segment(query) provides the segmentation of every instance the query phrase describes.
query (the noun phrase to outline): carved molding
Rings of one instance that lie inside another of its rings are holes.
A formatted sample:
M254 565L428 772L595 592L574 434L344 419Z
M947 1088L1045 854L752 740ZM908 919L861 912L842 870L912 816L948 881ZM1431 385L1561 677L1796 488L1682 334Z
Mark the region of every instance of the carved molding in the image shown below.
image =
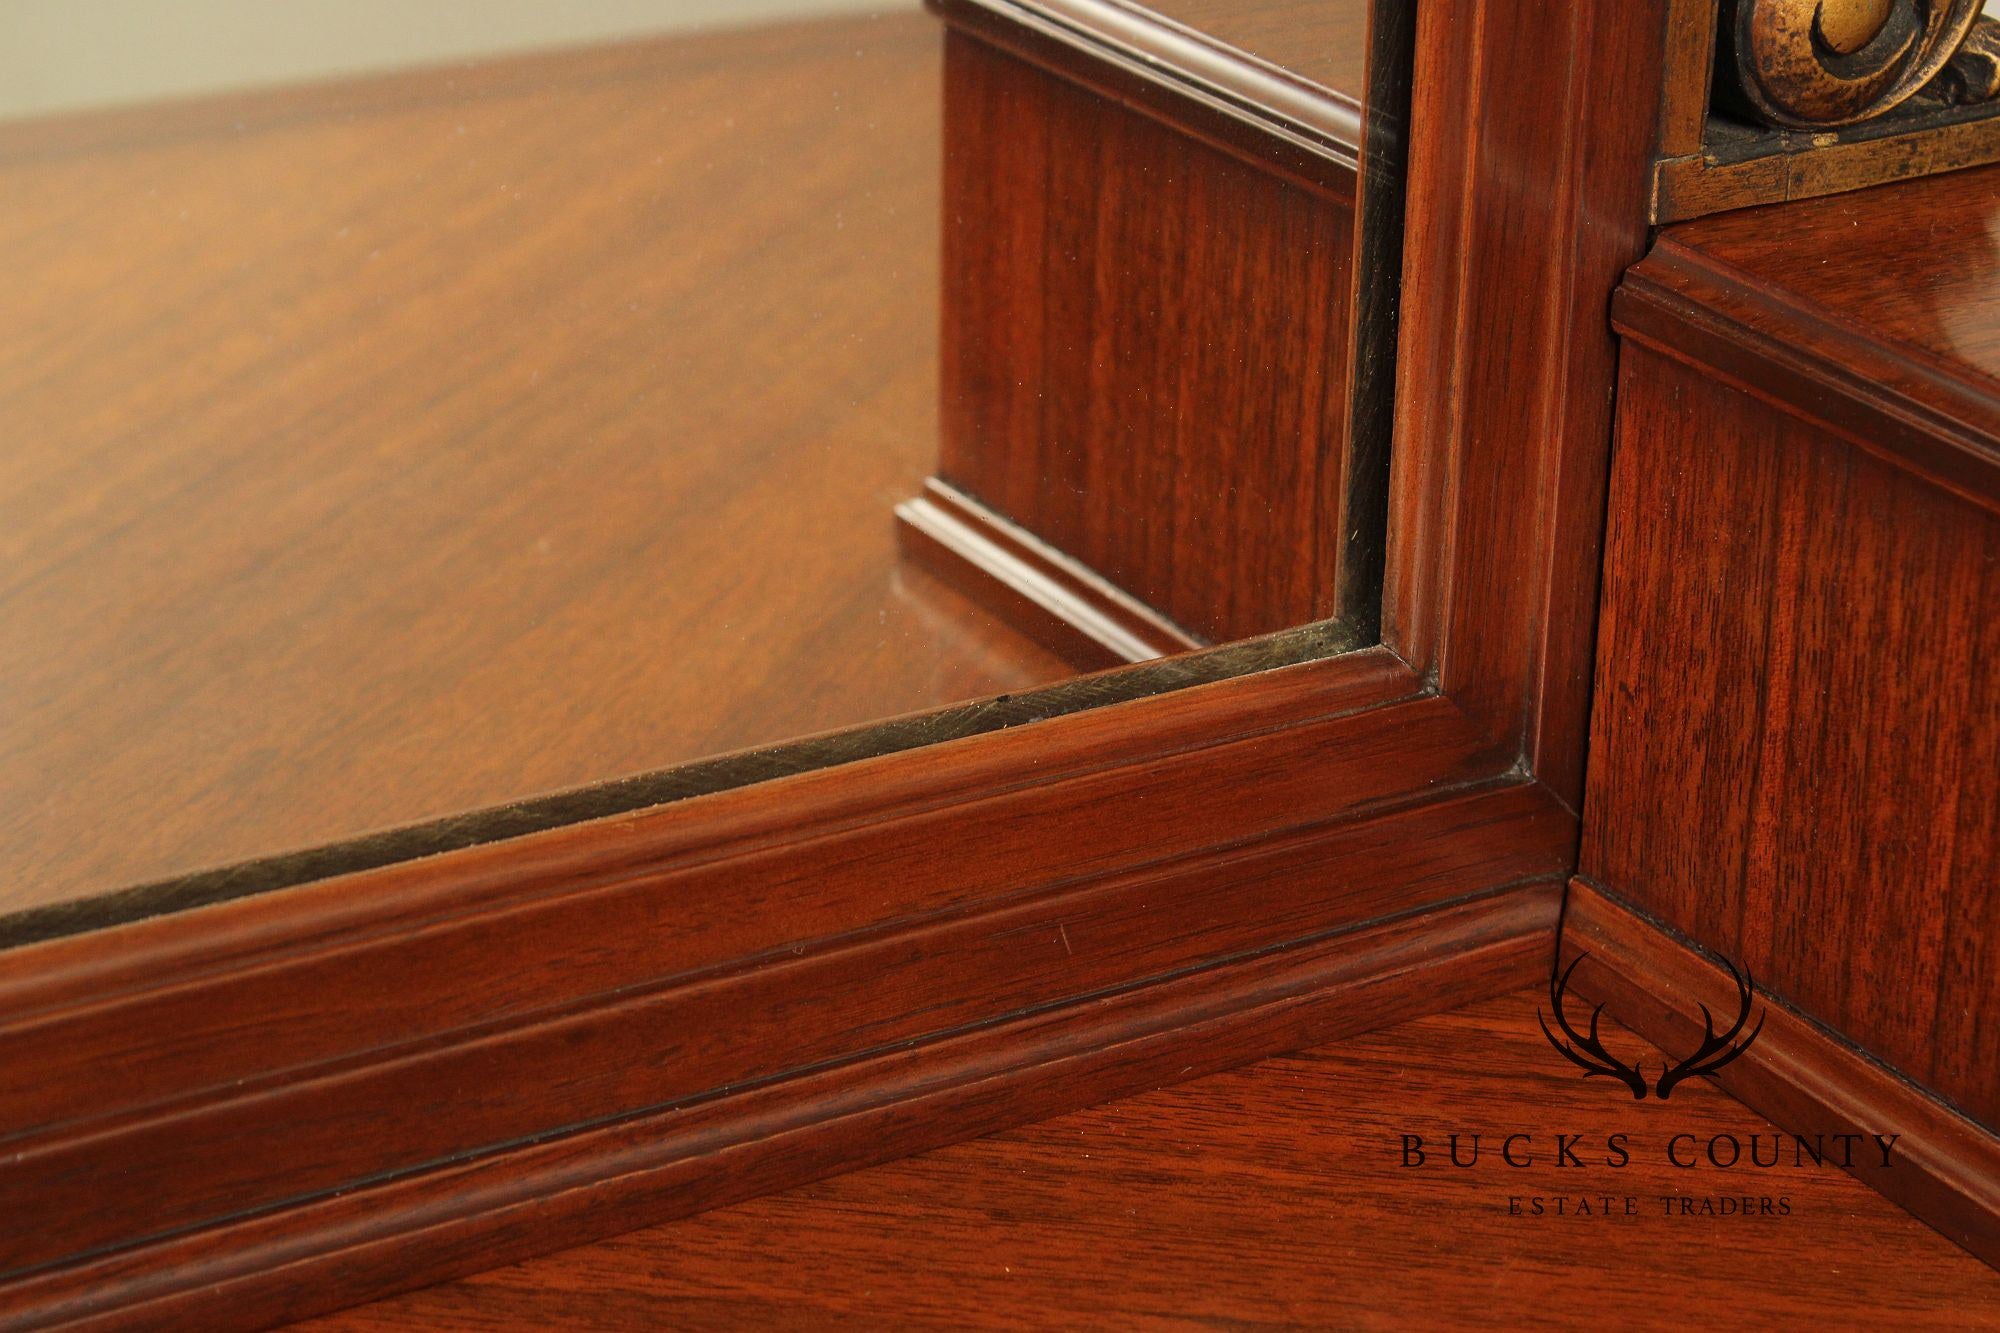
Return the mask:
M1745 112L1773 128L1826 130L1872 119L1908 100L1943 75L1938 91L1951 101L1989 100L2000 77L2000 26L1980 19L1982 0L1723 0L1720 50L1725 87L1733 84ZM1953 65L1963 49L1967 57Z

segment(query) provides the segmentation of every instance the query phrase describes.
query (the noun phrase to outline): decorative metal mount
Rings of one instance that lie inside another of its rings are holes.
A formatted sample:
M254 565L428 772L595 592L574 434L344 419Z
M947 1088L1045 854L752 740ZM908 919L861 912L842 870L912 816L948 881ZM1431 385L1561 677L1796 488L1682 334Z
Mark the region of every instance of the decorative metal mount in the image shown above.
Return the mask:
M1973 28L1967 39L1939 77L1933 89L1954 105L1989 103L2000 99L2000 23L1991 18L1982 18Z
M1775 129L1826 131L1875 119L1923 92L1948 105L1986 102L2000 94L2000 23L1981 18L1982 0L1722 0L1718 90L1727 109Z
M1982 17L1983 0L1668 0L1667 63L1651 214L1661 224L1730 209L1777 203L2000 162L2000 22Z

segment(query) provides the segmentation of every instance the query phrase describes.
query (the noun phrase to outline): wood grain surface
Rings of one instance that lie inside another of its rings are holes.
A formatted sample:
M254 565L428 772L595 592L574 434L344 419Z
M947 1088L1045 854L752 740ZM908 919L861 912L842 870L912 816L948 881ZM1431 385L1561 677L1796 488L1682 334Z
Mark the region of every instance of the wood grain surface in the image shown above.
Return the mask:
M1858 193L1711 218L1669 229L1620 287L1613 306L1618 329L1627 336L1784 406L1862 448L2000 513L2000 166L1869 189Z
M1624 356L1619 459L1614 473L1590 794L1581 872L1751 971L1771 990L1991 1126L2000 1125L2000 1072L1991 1017L2000 1001L2000 625L2000 516L1805 420L1635 344Z
M1662 77L1664 0L1470 0L1418 4L1390 503L1382 637L1493 735L1519 747L1527 768L1572 808L1580 807L1617 346L1605 316L1612 289L1648 243L1646 192Z
M1214 1058L1287 1050L1295 1012L1347 1022L1380 1004L1349 1005L1340 976L1392 994L1421 968L1423 1005L1498 989L1481 957L1545 950L1575 821L1385 650L1375 649L823 770L15 949L0 957L0 1065L39 1073L7 1089L7 1189L40 1223L0 1237L0 1304L37 1318L115 1318L143 1307L153 1327L231 1327L481 1268L978 1131L1032 1103L1115 1092L1142 1047L1185 1068L1207 1013L1220 1015Z
M121 1165L168 1189L105 1191L109 1221L74 1198L74 1177L51 1172L63 1232L17 1237L21 1254L52 1255L66 1238L117 1239L19 1278L43 1310L175 1313L191 1328L295 1313L695 1209L1034 1114L1060 1095L1100 1096L1138 1067L1151 1079L1201 1072L1188 1053L1228 1059L1311 1043L1307 1022L1343 1016L1328 977L1414 948L1392 971L1441 1004L1458 991L1431 985L1440 938L1517 969L1553 928L1552 878L1570 865L1601 471L1608 440L1609 340L1599 326L1610 283L1643 238L1644 122L1656 83L1645 5L1606 0L1563 8L1484 0L1470 21L1421 24L1417 68L1440 80L1409 193L1412 254L1427 277L1406 312L1407 347L1443 350L1431 373L1398 391L1405 436L1388 553L1394 644L816 772L580 823L13 951L4 957L10 1034L59 1060L35 1153L81 1161L88 1136L131 1150ZM879 1016L899 1033L919 1032L929 998L969 1002L962 1029L700 1101L698 1116L633 1102L677 1073L654 1063L662 1004L779 977L834 977L867 994L899 942L930 979ZM958 995L951 968L996 959L1026 993L1071 965L1041 920L1015 956L977 929L1081 900L1136 903L1089 985L1021 1019L1013 981ZM285 1132L340 1100L364 1131L330 1163L294 1152ZM1309 918L1338 903L1395 913L1330 936ZM1189 971L1147 974L1186 905ZM94 1054L122 1040L160 1057L143 1083ZM1311 872L1258 898L1261 869L1283 863ZM1150 1025L1137 1066L1129 1027L1096 1019L1139 1011ZM180 1115L231 1131L217 1143L170 1132ZM225 1175L172 1174L191 1142ZM520 1105L508 1145L472 1143ZM1207 1013L1236 1004L1215 1023L1242 1023L1218 1054ZM978 944L960 958L920 947L946 937ZM843 1082L860 1066L893 1068L887 1082ZM1030 1070L1019 1087L980 1073L995 1066ZM564 1083L547 1078L546 1051L569 1061ZM465 1111L463 1144L437 1126ZM188 1228L144 1244L162 1218ZM1538 386L1519 411L1511 378ZM1505 929L1479 919L1506 898ZM1508 375L1484 350L1505 338Z
M1828 1030L1762 990L1753 1009L1756 1036L1748 1047L1714 1073L1715 1084L1784 1127L1810 1131L1869 1133L1886 1125L1899 1135L1896 1169L1882 1172L1861 1160L1852 1173L1971 1253L2000 1268L2000 1139ZM1566 967L1589 955L1574 977L1574 988L1585 1003L1604 1001L1610 1013L1649 1039L1684 1056L1702 1049L1706 1013L1726 1028L1741 1006L1738 980L1721 961L1580 877L1571 883L1564 907L1561 946Z
M1223 642L1339 614L1344 499L1351 485L1382 486L1345 475L1355 193L1352 160L1333 155L1300 173L1280 168L1298 141L1241 133L1232 152L1182 130L1171 101L1147 114L965 31L948 33L940 478L1062 552L1202 641ZM1184 117L1203 108L1191 93L1178 94Z
M1775 993L1987 1125L2000 1125L2000 1066L1989 1016L2000 999L2000 674L2000 280L2000 169L1981 169L1671 228L1620 290L1615 315L1627 336L1607 560L1584 874L1695 940L1747 966Z
M20 1272L0 1289L0 1327L188 1329L214 1333L316 1314L939 1145L1517 988L1541 971L1550 953L1562 890L1547 880L1495 891L1112 990L1008 1013L928 1040L889 1041L851 1058L812 1062L787 1077L751 1080L701 1096L449 1158L422 1172L378 1174L278 1209L256 1210ZM505 1109L516 1086L471 1046L444 1103L390 1096L349 1124L364 1148L397 1150L404 1128L435 1137L427 1122ZM618 1079L672 1072L674 1056L657 1054L661 1014L655 1009L608 1047L600 1034L541 1024L548 1050L610 1051ZM158 1206L114 1160L99 1150L63 1190L89 1195L129 1230ZM990 931L990 946L1051 959L1074 955L1062 920L1054 931L1015 922ZM527 1076L556 1100L584 1085L537 1062ZM325 1094L342 1095L339 1074L306 1095L322 1103L289 1116L294 1125L320 1124ZM278 1171L314 1170L318 1150L298 1143ZM122 1187L112 1195L77 1184L109 1177ZM276 1119L251 1090L250 1120ZM181 1139L207 1147L200 1125L186 1124ZM883 972L881 954L858 963L865 977ZM232 1146L220 1141L199 1166L210 1166ZM167 1193L206 1183L174 1176ZM692 1050L710 1039L699 1030L685 1034ZM385 1104L413 1112L390 1124ZM823 995L837 1006L852 984Z
M694 1327L1315 1325L1348 1327L1655 1326L1661 1325L2000 1328L2000 1277L1841 1171L1793 1164L1758 1170L1673 1167L1663 1156L1672 1135L1772 1135L1774 1126L1716 1089L1693 1086L1670 1102L1635 1103L1618 1087L1583 1080L1548 1048L1536 1025L1545 993L1527 992L1090 1110L403 1297L306 1326L319 1331ZM1600 1201L1615 1195L1613 1215L1511 1215L1510 1197ZM1700 1200L1784 1198L1790 1215L1702 1216ZM1479 1164L1456 1170L1443 1158L1450 1133L1482 1134ZM1507 1133L1533 1134L1534 1166L1511 1170L1495 1159ZM1580 1168L1556 1165L1556 1134L1586 1135ZM1636 1038L1608 1026L1605 1041L1644 1061L1661 1058ZM1606 1168L1605 1135L1628 1134L1629 1166ZM1403 1167L1402 1135L1426 1140L1426 1166ZM1692 1215L1668 1214L1661 1196L1696 1200Z
M1366 58L1369 0L1177 0L1155 0L1144 7L1326 89L1360 99L1367 80Z
M1069 669L896 558L889 513L929 471L935 440L939 68L935 22L916 14L682 39L153 111L9 127L0 138L0 441L0 909L28 907L1053 678Z
M1741 212L1676 227L1666 234L1673 242L1770 290L1770 299L1823 311L1829 320L1851 326L1935 368L2000 382L2000 167L1990 167L1771 209Z

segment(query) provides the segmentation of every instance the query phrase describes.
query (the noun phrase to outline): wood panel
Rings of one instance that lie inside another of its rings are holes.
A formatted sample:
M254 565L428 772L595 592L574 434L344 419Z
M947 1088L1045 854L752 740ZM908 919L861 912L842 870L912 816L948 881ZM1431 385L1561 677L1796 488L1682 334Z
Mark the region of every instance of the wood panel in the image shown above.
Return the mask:
M1664 1138L1771 1135L1773 1125L1723 1094L1695 1087L1666 1105L1611 1096L1554 1058L1536 1028L1540 990L1523 992L778 1195L370 1306L309 1326L313 1333L552 1327L571 1329L911 1326L1487 1327L1516 1323L1619 1328L1702 1322L1731 1327L1859 1326L2000 1327L2000 1278L1844 1174L1794 1162L1750 1173L1679 1170L1661 1158ZM1478 1169L1405 1170L1397 1148L1410 1131L1440 1146L1448 1133L1482 1133L1484 1157ZM1788 1216L1666 1217L1658 1196L1713 1196L1718 1190L1787 1200ZM1609 1194L1641 1201L1640 1216L1513 1216L1507 1200ZM1633 1149L1627 1168L1608 1171L1587 1147L1578 1168L1555 1165L1552 1136L1623 1133ZM1497 1134L1530 1133L1542 1156L1528 1169L1496 1170ZM1607 1024L1606 1041L1644 1061L1660 1055Z
M1670 229L1615 298L1619 328L1653 347L1805 415L1853 444L1991 508L2000 503L2000 314L2000 166L1915 181L1838 197L1721 216Z
M2000 633L2000 519L1991 511L1791 413L1635 343L1625 351L1583 872L1705 945L1745 965L1774 993L1991 1125L2000 1124L2000 1073L1991 1021L2000 995Z
M2000 1269L2000 1139L1886 1069L1855 1047L1766 994L1755 1010L1756 1037L1743 1054L1714 1073L1715 1084L1791 1131L1807 1134L1898 1134L1892 1170L1857 1162L1853 1174L1989 1264ZM1726 1024L1739 998L1736 978L1687 940L1632 911L1586 879L1574 880L1565 904L1561 944L1564 966L1577 965L1573 986L1579 996L1605 1003L1610 1014L1682 1058L1698 1049L1704 1036L1703 1010Z
M1339 611L1345 457L1354 185L1351 162L1327 161L1304 177L1265 159L1295 146L1239 134L1234 152L1124 104L957 30L948 34L940 477L1203 641L1225 641L1332 616Z
M1768 302L1787 311L1808 353L1843 332L1894 352L1933 372L1932 391L1941 393L1950 381L2000 378L2000 313L1994 299L2000 275L2000 167L1948 175L1785 208L1750 211L1675 228L1666 234L1677 251L1698 256L1718 275L1733 269ZM1918 392L1920 382L1912 375L1907 391Z
M1072 670L897 558L889 511L930 470L935 444L939 64L935 23L916 15L640 44L607 52L504 61L461 75L411 74L336 88L9 127L0 141L0 310L0 693L0 912L48 904L966 698L1019 691Z

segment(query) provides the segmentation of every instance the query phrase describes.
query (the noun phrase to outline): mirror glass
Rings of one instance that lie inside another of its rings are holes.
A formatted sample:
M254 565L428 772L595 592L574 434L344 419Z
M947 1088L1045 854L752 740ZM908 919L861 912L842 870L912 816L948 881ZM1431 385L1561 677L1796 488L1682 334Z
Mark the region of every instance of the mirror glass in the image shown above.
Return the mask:
M0 943L21 943L1358 646L1371 635L1386 444L1356 445L1352 329L1391 274L1392 250L1363 263L1352 146L1278 150L1112 101L1035 57L962 35L1007 5L882 6L878 0L292 0L8 0L0 16L0 778ZM1325 4L1302 31L1223 0L1174 0L1165 15L1359 116L1367 76L1365 3Z

